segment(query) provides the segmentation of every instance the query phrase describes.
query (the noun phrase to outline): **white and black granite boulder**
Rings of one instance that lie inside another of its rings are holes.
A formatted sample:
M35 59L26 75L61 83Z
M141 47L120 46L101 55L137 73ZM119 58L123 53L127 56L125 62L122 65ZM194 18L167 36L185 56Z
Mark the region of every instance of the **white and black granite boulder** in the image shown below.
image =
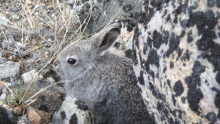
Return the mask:
M142 91L142 96L150 114L155 120L158 123L186 123L220 123L220 42L220 1L218 0L166 0L144 0L143 13L139 21L134 39L134 51L136 56L133 57L134 67L136 78Z

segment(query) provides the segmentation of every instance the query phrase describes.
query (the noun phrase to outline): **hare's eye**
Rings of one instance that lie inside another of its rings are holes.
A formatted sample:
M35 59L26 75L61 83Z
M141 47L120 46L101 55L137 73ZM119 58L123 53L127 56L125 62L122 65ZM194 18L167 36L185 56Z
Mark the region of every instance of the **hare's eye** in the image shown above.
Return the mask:
M72 59L74 58L70 58L66 61L71 65L75 65L77 61L78 60Z

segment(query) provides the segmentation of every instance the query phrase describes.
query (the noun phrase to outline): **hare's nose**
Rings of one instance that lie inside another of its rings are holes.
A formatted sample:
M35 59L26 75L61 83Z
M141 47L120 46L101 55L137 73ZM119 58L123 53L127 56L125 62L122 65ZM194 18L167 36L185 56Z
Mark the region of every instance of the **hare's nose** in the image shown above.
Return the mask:
M60 60L56 59L53 61L53 66L54 64L56 68L59 64L59 61Z

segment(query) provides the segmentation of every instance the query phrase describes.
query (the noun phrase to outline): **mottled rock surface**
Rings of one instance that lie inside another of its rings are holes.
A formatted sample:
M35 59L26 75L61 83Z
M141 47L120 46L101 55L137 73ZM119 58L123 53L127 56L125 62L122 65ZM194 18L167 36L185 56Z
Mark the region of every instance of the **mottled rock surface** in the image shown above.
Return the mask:
M15 124L15 122L14 122L8 117L8 113L7 112L4 108L0 107L0 123L3 124Z
M31 108L33 107L28 107L27 112L27 116L29 121L33 124L49 124L51 121L51 114L48 113L44 111L40 110L41 111Z
M27 84L31 82L38 74L36 71L37 70L32 70L30 71L25 73L21 75L21 78L24 82L25 83Z
M69 96L67 96L61 107L53 116L52 123L55 124L94 124L93 116L90 111L88 107L85 103L80 101L73 97Z
M62 99L60 94L58 93L60 92L54 91L55 92L47 90L43 92L38 95L37 95L36 99L37 98L35 102L30 105L35 109L40 110L41 110L45 112L52 114L50 115L54 114L55 111L60 107L62 103ZM36 93L36 91L32 92L31 90L27 96L27 98L31 97L32 96Z
M155 0L153 1L145 0L142 17L139 21L134 40L134 51L136 55L133 60L136 75L139 85L142 90L142 96L151 115L157 123L187 123L220 123L220 51L220 2L217 0L205 0L201 1L197 0Z
M17 62L13 62L9 61L8 62L1 64L0 65L0 79L12 77L16 76L19 72L20 66L21 65Z
M91 0L94 2L93 11L92 17L88 27L91 30L95 32L99 31L102 28L112 20L115 18L116 19L124 20L125 22L134 24L138 18L139 18L142 7L142 5L143 1L135 0Z
M140 11L141 13L143 1L141 0L78 0L76 4L76 1L74 0L66 0L66 3L72 7L70 8L77 8L82 11L80 15L80 18L82 18L82 22L86 20L90 20L89 21L87 28L87 31L89 31L92 33L98 32L101 29L111 22L114 22L115 19L119 20L123 20L123 22L129 23L129 27L128 25L130 31L132 30L137 20L140 16ZM88 16L91 11L91 17Z

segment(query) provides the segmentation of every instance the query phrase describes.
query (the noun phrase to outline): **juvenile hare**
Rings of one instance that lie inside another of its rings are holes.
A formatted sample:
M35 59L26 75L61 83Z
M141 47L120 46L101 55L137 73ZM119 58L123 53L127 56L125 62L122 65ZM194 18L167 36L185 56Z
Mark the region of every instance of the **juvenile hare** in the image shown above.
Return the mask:
M67 94L67 96L71 96L75 97L79 100L84 102L89 108L94 115L95 121L98 124L142 124L153 123L149 116L147 109L141 97L140 92L137 85L132 78L132 60L128 58L122 57L109 52L108 50L114 43L120 33L120 24L112 24L101 31L92 37L86 40L82 40L71 44L67 47L60 53L55 61L56 68L62 80L66 80L67 82L65 86Z

